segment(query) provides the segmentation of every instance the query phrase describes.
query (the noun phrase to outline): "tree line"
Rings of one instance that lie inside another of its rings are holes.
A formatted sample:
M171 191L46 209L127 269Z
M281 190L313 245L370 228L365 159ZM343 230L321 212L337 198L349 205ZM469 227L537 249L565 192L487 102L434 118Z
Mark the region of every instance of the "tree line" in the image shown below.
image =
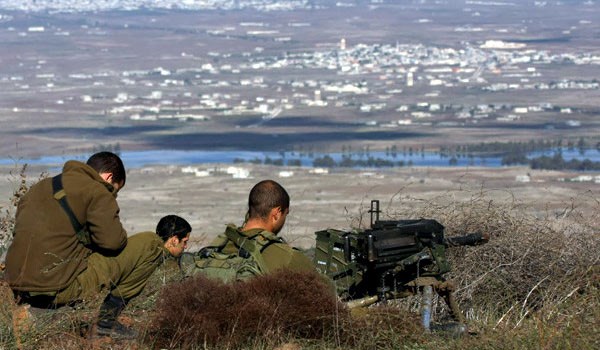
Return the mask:
M566 149L570 151L577 150L583 155L586 150L593 149L600 151L600 142L578 138L580 139L534 140L523 142L495 142L446 146L440 146L438 151L427 151L443 158L448 158L448 166L456 166L459 158L467 158L471 159L480 158L484 161L486 157L501 157L501 165L505 166L522 165L527 165L534 169L587 171L594 170L600 170L600 162L596 162L589 159L578 160L580 159L565 160L561 152ZM298 158L290 158L286 159L286 155L305 157L308 156L312 161L312 166L327 168L343 167L352 168L359 167L376 168L413 166L413 160L395 160L399 156L411 156L420 155L425 156L425 147L421 145L417 147L407 146L400 148L395 145L385 147L385 158L373 156L369 146L358 147L353 149L350 145L343 145L341 159L337 160L329 154L321 155L315 154L312 145L305 149L301 146L288 152L280 151L280 158L272 158L268 156L263 159L256 158L251 160L235 159L233 163L245 163L262 164L280 166L302 166L302 160ZM527 157L534 152L543 152L548 150L557 152L552 156Z

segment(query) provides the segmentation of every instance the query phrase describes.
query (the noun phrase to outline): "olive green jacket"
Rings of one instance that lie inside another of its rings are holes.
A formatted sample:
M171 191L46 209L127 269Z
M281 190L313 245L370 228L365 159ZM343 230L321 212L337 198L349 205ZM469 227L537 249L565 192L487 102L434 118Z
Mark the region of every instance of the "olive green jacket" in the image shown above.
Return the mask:
M86 269L88 257L93 251L79 242L68 216L53 195L52 178L47 178L32 186L18 203L13 241L7 251L5 278L13 290L36 292L52 292L61 290L72 283L77 275ZM117 255L127 245L127 234L120 221L119 210L113 186L105 182L94 169L83 163L76 161L67 161L63 168L62 181L68 203L80 223L87 225L95 250L110 255Z
M300 271L315 270L313 265L309 258L297 249L292 247L286 243L281 238L270 232L260 229L252 229L247 231L243 231L238 227L237 230L241 235L257 241L263 248L261 255L263 258L266 269L263 273L270 273L278 269L285 268ZM220 240L226 239L228 241L222 251L224 254L238 254L239 248L235 244L224 235L220 235L214 242L218 246ZM232 225L228 225L227 229L237 229Z

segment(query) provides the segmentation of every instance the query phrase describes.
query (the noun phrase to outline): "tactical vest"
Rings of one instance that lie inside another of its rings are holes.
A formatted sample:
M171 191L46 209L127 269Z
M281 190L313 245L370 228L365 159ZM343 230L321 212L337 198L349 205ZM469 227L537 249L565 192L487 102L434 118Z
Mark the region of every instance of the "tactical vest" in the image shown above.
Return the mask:
M184 277L189 277L197 274L201 274L207 277L220 280L227 283L246 280L255 276L265 274L267 270L265 262L262 253L269 245L276 243L282 243L281 239L266 231L260 231L248 236L241 234L234 224L229 224L225 231L225 236L219 236L220 240L207 247L202 248L199 252L193 253L185 253L180 257L179 264ZM238 251L233 254L224 253L223 249L229 242L233 242Z

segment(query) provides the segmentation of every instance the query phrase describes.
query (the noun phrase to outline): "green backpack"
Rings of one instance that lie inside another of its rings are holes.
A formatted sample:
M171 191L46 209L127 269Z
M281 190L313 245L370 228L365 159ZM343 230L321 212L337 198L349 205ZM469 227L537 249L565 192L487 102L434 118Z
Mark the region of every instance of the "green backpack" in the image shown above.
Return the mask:
M248 237L240 234L235 225L231 224L226 227L225 236L216 244L202 248L199 252L193 253L185 253L180 257L179 264L184 277L190 277L197 274L201 274L209 278L220 280L227 283L246 280L255 276L264 274L266 271L266 266L261 253L271 244L280 242L279 239L268 238L266 242L261 242L254 239L262 233L260 232ZM221 252L229 241L232 241L238 249L238 254L228 254Z

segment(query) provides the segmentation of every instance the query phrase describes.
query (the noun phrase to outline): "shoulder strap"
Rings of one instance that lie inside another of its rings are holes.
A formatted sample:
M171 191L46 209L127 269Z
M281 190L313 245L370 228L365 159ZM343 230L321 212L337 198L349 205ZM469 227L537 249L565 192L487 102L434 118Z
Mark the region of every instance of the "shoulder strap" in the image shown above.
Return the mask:
M226 245L229 241L227 237L223 235L218 235L209 245L204 248L212 249L217 251L221 251Z
M283 238L279 237L275 235L270 232L263 230L257 230L257 232L251 235L245 236L249 239L254 240L257 244L261 246L260 251L261 253L268 247L272 244L277 243L285 243ZM259 235L264 240L255 240Z
M58 174L52 178L53 196L59 203L69 218L73 228L75 231L78 239L82 244L87 245L91 244L91 240L84 227L78 220L75 216L72 210L67 201L66 194L62 184L62 174Z
M229 240L230 240L237 246L239 250L243 250L250 254L250 255L257 263L260 269L263 273L267 272L266 264L261 254L262 250L262 246L254 238L259 234L248 237L242 235L234 225L228 225L225 231L225 234Z
M229 241L229 240L226 236L220 235L219 235L207 246L203 247L195 254L202 258L207 258L211 253L216 252L222 252L223 248L226 246Z

